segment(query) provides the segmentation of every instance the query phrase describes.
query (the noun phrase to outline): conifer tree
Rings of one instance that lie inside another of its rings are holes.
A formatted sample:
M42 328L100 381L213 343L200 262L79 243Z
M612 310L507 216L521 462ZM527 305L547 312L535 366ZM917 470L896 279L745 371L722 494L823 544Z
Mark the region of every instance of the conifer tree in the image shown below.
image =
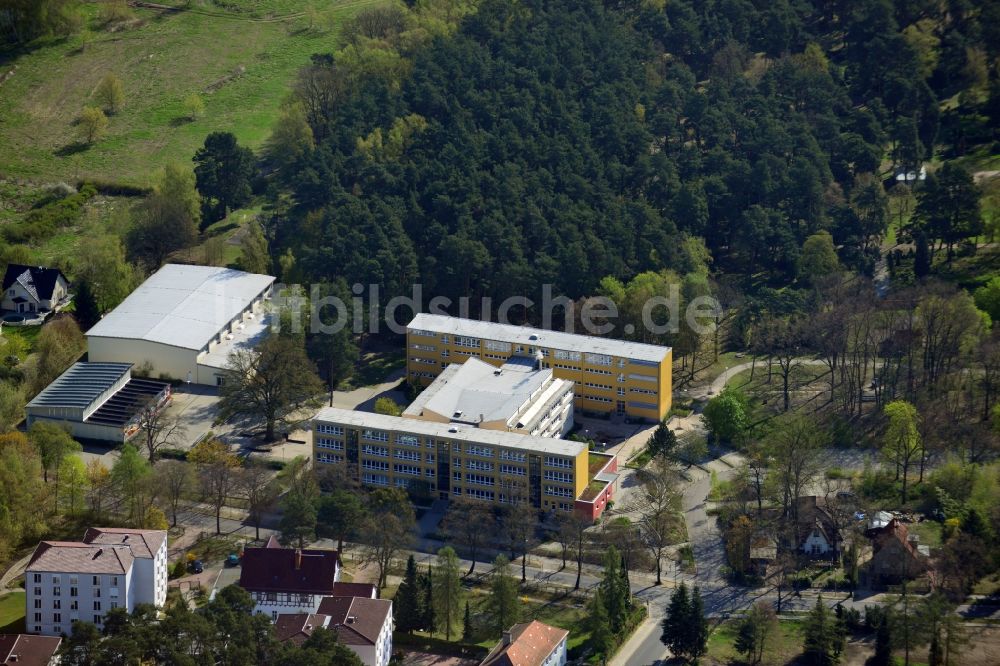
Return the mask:
M699 587L695 586L691 598L687 626L687 653L693 662L697 662L699 658L707 652L707 642L709 633L708 622L704 613L704 609Z
M628 614L629 604L629 592L628 585L622 571L622 562L619 552L614 546L610 546L605 554L604 563L604 577L600 585L603 599L607 610L610 629L615 634L621 631L624 626Z
M820 595L813 609L806 620L804 647L807 662L818 666L833 666L839 661L839 657L843 647L844 637L838 624L831 611L824 604Z
M511 574L509 562L505 556L499 555L494 562L490 583L491 592L486 601L491 628L498 634L505 630L511 625L519 621L521 612L517 583Z
M613 634L611 630L606 601L599 587L591 601L587 621L590 637L589 646L594 653L606 656L613 644Z
M690 616L691 605L686 584L682 582L680 586L675 590L671 596L666 615L662 622L662 629L661 640L670 650L673 655L683 658L686 654L686 639L687 632L686 625Z
M409 634L415 630L420 629L423 623L423 610L421 606L421 592L419 585L417 571L414 558L411 554L408 559L405 574L393 601L394 619L396 629Z

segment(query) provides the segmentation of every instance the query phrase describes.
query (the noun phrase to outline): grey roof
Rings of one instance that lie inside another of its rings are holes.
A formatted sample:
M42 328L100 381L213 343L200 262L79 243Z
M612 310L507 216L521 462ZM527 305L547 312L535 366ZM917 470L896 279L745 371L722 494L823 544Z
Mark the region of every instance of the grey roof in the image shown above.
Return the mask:
M444 438L478 444L492 445L550 454L574 457L587 450L586 444L578 442L547 437L530 436L512 432L484 429L464 425L440 423L373 413L355 411L332 407L326 407L319 411L314 421L325 422L354 427L375 429Z
M410 323L407 328L448 334L474 337L528 346L541 347L586 353L602 354L630 359L653 362L661 362L669 351L669 347L534 328L424 313L418 313Z
M35 266L29 266L18 264L9 264L3 279L3 289L6 290L16 282L22 285L26 292L36 301L51 299L55 286L60 278L65 281L65 277L58 269Z
M145 281L117 307L86 333L88 337L139 339L199 351L274 282L274 277L218 267L167 264Z
M79 362L74 364L29 402L27 407L71 407L85 409L127 373L132 365L128 363L85 363Z
M551 370L537 370L531 365L508 363L499 369L476 358L469 357L464 363L449 365L417 398L403 415L418 414L427 409L456 422L475 423L510 419L539 391L552 376Z

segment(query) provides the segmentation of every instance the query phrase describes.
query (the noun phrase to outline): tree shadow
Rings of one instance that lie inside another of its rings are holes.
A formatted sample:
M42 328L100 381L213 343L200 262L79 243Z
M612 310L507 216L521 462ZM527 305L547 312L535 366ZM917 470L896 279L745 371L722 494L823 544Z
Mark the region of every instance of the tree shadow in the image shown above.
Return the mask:
M172 118L169 122L170 127L177 128L190 123L194 121L190 116L182 115Z
M90 144L80 141L74 141L54 151L53 154L58 157L64 157L73 155L87 150L90 148Z

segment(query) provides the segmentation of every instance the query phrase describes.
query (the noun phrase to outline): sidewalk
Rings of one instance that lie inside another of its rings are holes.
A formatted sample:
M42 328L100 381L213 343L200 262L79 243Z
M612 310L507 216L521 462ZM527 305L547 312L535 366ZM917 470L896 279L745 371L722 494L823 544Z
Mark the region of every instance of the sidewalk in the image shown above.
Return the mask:
M613 658L608 662L608 666L634 666L638 664L651 664L667 658L670 652L661 644L662 654L658 657L643 653L655 648L658 642L661 618L649 616L644 620L630 637L619 649ZM651 658L657 661L646 661Z

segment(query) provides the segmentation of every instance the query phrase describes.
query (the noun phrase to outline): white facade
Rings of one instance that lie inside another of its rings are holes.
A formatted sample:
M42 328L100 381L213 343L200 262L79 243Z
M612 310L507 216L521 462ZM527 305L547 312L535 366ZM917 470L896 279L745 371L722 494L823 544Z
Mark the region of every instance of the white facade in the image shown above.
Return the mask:
M801 549L805 554L816 555L824 555L831 551L832 547L820 529L814 528L802 543Z
M254 613L264 614L271 618L272 622L277 620L278 615L300 613L317 613L321 602L330 593L322 594L287 592L263 592L251 591L250 594L255 603ZM335 582L340 579L340 569L338 565Z
M167 569L167 532L155 530L129 530L90 528L81 542L40 542L25 570L26 608L26 631L46 635L70 634L73 620L92 622L101 629L106 611L121 607L131 613L138 604L152 604L161 608L166 600L168 574Z
M388 666L392 653L393 616L390 603L390 611L387 615L374 645L357 645L347 644L346 646L356 653L363 663L367 666Z
M228 354L236 348L253 345L267 329L263 320L265 302L270 296L274 278L230 269L202 266L186 266L167 264L148 279L117 307L87 332L89 360L127 362L134 364L136 370L147 368L151 377L161 377L207 385L219 385Z
M134 578L134 568L130 566L122 573L91 574L87 573L36 571L29 567L26 573L26 628L28 632L46 635L70 634L72 622L78 620L92 622L102 629L104 615L108 610L123 607L130 611L134 608L136 588Z

